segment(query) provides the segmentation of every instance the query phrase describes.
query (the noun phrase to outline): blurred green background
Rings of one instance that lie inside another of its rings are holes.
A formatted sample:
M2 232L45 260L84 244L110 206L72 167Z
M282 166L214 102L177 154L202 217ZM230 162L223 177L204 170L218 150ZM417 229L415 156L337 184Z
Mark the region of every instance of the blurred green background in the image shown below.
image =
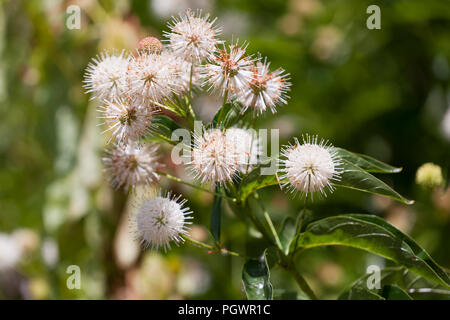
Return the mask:
M275 116L268 115L257 121L260 128L279 128L283 143L303 133L318 134L340 147L366 154L405 169L399 174L381 178L404 195L417 201L414 206L406 206L390 200L342 189L311 206L314 218L352 212L378 214L412 236L444 267L450 268L450 189L425 190L415 184L415 172L424 161L440 164L447 179L450 166L450 0L399 0L395 1L331 0L178 0L114 1L0 0L0 298L21 299L113 299L244 298L240 280L243 261L210 254L186 244L165 254L141 250L131 237L127 224L131 203L122 192L112 192L102 171L101 158L105 142L97 123L96 102L89 100L82 87L83 73L90 59L104 49L133 49L141 38L148 35L160 37L170 16L189 8L201 8L217 17L224 30L223 37L250 41L249 52L266 55L274 67L283 67L290 73L292 84L289 104L280 108ZM382 259L355 249L329 247L312 250L299 257L298 267L321 298L335 298L341 290L362 275L369 264L390 265ZM207 239L207 227L212 203L212 197L163 181L163 187L185 194L195 217L192 233L199 239ZM228 248L244 252L248 246L260 250L242 222L229 213L223 220L223 238ZM276 224L287 215L295 216L302 205L300 199L292 199L273 188L261 193ZM67 8L71 3L81 7L81 30L66 29ZM368 30L366 7L375 3L381 7L381 30ZM81 289L68 290L66 284L70 264L81 268ZM291 278L279 270L272 270L274 288L297 288ZM207 119L217 109L208 97L197 100L196 111ZM174 168L167 157L166 166L183 176L182 168Z

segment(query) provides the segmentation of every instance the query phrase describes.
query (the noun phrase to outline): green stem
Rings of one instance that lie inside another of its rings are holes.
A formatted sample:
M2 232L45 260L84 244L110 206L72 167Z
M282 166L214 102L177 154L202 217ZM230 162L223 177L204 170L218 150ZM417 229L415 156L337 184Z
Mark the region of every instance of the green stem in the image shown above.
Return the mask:
M185 181L177 177L171 175L167 173L160 171L155 172L160 175L164 176L169 179L176 182L186 185L204 192L206 192L225 198L233 202L237 202L237 199L235 198L229 197L224 194L215 192L207 189Z
M218 120L222 120L223 112L224 112L224 108L227 102L228 98L228 90L229 89L225 90L223 103L219 114Z
M317 296L315 294L301 274L297 271L294 260L293 259L288 257L283 254L282 257L282 261L280 265L292 275L303 292L312 300L318 300Z
M269 226L269 228L272 234L276 244L279 250L283 251L283 248L280 240L273 223L268 212L265 207L264 204L258 194L257 195L256 191L254 195L258 202L260 206L263 211L265 219Z
M238 253L234 252L227 249L214 246L205 243L200 241L195 240L190 237L186 235L182 235L182 238L195 246L203 248L209 250L210 252L214 252L219 253L225 255L229 255L239 257L243 257Z

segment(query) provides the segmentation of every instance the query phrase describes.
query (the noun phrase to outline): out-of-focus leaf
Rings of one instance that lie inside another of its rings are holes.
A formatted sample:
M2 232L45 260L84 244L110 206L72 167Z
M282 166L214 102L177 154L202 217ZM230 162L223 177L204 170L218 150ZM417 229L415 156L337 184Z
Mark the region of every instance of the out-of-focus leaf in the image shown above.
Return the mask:
M261 167L260 165L255 168L248 174L244 177L240 184L238 192L238 196L241 201L244 202L250 194L262 188L278 184L278 181L275 175L261 175Z
M341 180L333 183L334 186L339 187L343 187L357 190L361 191L380 195L388 197L406 204L411 204L415 202L413 200L409 200L405 198L382 181L355 165L344 159L343 160L343 171Z
M354 153L344 149L340 148L335 148L335 149L340 157L368 172L381 173L397 173L402 171L402 168L389 165L371 157L366 155Z
M413 300L413 298L405 291L401 288L395 285L387 285L383 287L381 294L386 300Z
M327 245L342 245L362 249L374 253L391 260L403 266L413 272L425 278L448 288L450 287L450 280L443 270L436 272L436 268L440 268L434 264L430 265L430 260L423 254L424 250L420 248L421 257L417 256L414 251L404 239L405 238L397 235L401 231L391 232L393 226L386 228L383 224L379 224L359 218L354 215L340 215L338 216L326 218L315 222L308 225L305 232L297 235L291 246L291 252L301 249L305 249Z
M266 258L266 250L263 255L258 259L251 259L246 261L243 268L242 279L247 297L250 300L273 300L273 290L272 286L270 282L270 273Z

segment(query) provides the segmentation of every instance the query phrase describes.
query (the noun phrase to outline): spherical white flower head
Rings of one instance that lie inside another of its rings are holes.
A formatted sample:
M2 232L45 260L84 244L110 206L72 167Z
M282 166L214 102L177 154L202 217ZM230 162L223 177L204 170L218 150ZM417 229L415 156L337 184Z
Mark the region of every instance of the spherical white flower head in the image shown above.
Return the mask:
M287 92L290 87L290 82L288 82L288 74L285 74L283 69L280 68L272 72L269 71L270 63L258 61L252 68L252 74L251 79L245 89L238 93L237 96L239 101L243 106L243 112L249 108L253 108L256 113L261 114L269 108L274 114L276 111L276 106L282 104L286 104L288 99Z
M194 147L192 151L192 161L189 163L192 173L196 179L200 179L202 183L210 182L212 184L218 183L223 184L232 180L239 166L238 160L232 151L233 147L230 142L226 137L226 132L219 129L212 129L207 131L201 136L194 136Z
M138 98L143 103L151 104L154 102L159 102L168 97L171 97L174 92L176 93L178 84L177 79L178 75L175 71L175 57L170 51L164 51L159 54L155 53L141 54L131 60L129 64L128 73L128 78L130 90L130 94Z
M216 50L216 45L223 42L215 38L221 31L220 27L215 26L216 19L211 20L209 15L203 15L201 10L194 11L188 10L186 12L173 19L169 24L170 32L165 32L164 35L168 38L169 46L175 54L191 62L198 63L211 56Z
M93 62L89 63L85 73L84 86L87 93L92 93L94 98L113 100L121 96L126 93L128 88L126 79L129 59L123 50L119 55L109 54L108 52L104 52L92 60Z
M116 99L112 101L105 101L104 105L99 107L98 110L102 114L98 117L104 121L101 125L106 125L107 129L103 132L111 132L111 136L108 142L109 143L113 138L120 142L125 142L130 139L132 140L136 140L147 132L152 120L153 112L149 107L142 104L138 100L124 99Z
M331 193L334 189L331 183L334 181L339 181L342 170L341 167L341 160L332 146L323 140L318 143L316 137L307 136L305 140L304 136L302 145L295 138L295 144L286 147L282 153L286 159L280 160L284 167L280 171L285 174L281 178L289 180L282 186L289 186L292 192L299 191L306 196L319 192L325 197L327 188Z
M114 148L108 152L108 155L102 159L111 178L112 185L117 189L123 187L127 191L129 187L133 188L140 185L149 185L156 182L159 178L159 176L156 171L160 165L158 161L159 157L157 154L158 149L158 145L149 143L140 146L137 142L129 142L127 145L123 144L116 144Z
M209 63L203 65L201 71L203 80L205 85L209 85L209 88L218 91L223 95L227 92L234 93L241 91L247 86L252 76L252 72L251 70L254 60L250 57L245 56L246 46L245 44L240 48L237 43L219 50L213 58L209 59Z
M239 165L238 170L243 173L247 173L258 161L258 158L262 153L260 140L257 136L256 131L252 130L248 130L240 128L230 128L226 130L226 138L228 141L231 148L230 152L234 153L234 157L236 158Z
M172 198L168 195L167 197L158 196L154 198L144 201L135 217L135 221L137 236L146 247L150 247L157 250L162 246L166 251L170 246L170 242L173 241L177 244L183 241L182 235L187 233L187 226L189 222L191 212L188 207L182 207L187 202L179 196Z

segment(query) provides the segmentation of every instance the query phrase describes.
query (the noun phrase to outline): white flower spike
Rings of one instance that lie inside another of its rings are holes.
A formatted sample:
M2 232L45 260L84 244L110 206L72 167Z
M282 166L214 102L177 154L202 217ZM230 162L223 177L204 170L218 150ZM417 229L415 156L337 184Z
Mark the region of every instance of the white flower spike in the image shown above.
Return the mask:
M269 109L274 113L276 112L276 106L282 104L287 104L288 97L287 93L290 87L290 83L288 80L288 75L280 68L272 72L269 71L270 64L266 60L263 62L259 61L251 68L252 74L251 78L245 89L237 93L238 100L243 106L242 112L245 112L249 107L254 109L255 113L260 114Z
M125 55L125 51L122 51L119 55L111 54L107 52L102 53L92 60L87 67L84 78L84 88L86 89L86 93L92 93L92 98L111 100L119 98L125 94L128 90L126 78L129 60L128 56Z
M130 61L128 73L128 81L131 89L130 94L146 105L150 105L154 102L161 102L163 99L172 97L173 94L178 92L178 74L176 70L177 61L177 57L173 55L170 51L164 51L161 53L141 53Z
M230 140L226 138L226 132L219 129L210 129L212 130L205 131L202 136L194 136L194 147L192 151L192 158L189 164L191 171L195 178L200 180L202 184L208 182L214 185L215 183L224 184L232 181L239 167L238 159L233 151L234 148Z
M256 131L233 127L226 130L226 138L229 142L230 147L232 148L230 151L235 154L232 156L237 159L238 165L238 170L243 173L249 172L258 161L258 157L262 154L261 143L257 135Z
M114 139L119 142L126 142L129 140L136 140L147 132L149 129L154 112L148 107L136 100L126 99L118 99L111 101L105 101L104 105L99 107L98 110L101 114L98 118L103 119L104 122L99 125L106 125L107 129L103 133L111 131L111 136L107 143Z
M165 32L164 35L168 40L170 49L177 55L192 63L200 63L205 59L213 55L216 50L216 46L223 42L216 38L221 32L221 28L215 26L216 19L211 20L209 15L203 15L201 10L192 11L188 9L186 12L173 19L168 26L171 32Z
M307 197L310 193L312 198L314 193L318 192L326 197L327 188L331 193L334 189L332 182L340 180L342 172L342 162L331 144L323 140L318 141L318 136L307 136L303 138L303 143L299 143L298 139L295 138L295 144L287 146L283 149L282 154L285 158L280 160L283 166L280 170L284 174L281 176L282 180L287 179L287 181L283 186L287 186L293 192L300 192Z
M204 80L204 84L208 86L210 90L215 90L224 96L227 91L230 94L241 92L246 87L251 80L252 76L252 68L254 59L245 55L247 44L240 46L236 43L219 50L215 56L208 61L210 62L202 66L201 73Z
M145 247L150 247L157 250L161 247L165 250L170 249L170 242L173 241L177 245L185 240L181 236L187 234L188 230L187 225L191 224L190 220L192 212L188 207L183 207L187 201L180 196L172 197L170 193L166 196L159 195L150 199L144 200L138 211L133 218L132 224L135 228L136 238L140 240Z
M111 178L112 185L117 189L123 187L126 192L131 187L133 188L137 186L153 184L159 180L159 176L157 173L157 169L162 165L158 162L159 156L157 155L158 145L149 143L140 145L136 142L129 142L127 145L123 144L117 144L112 150L108 151L108 155L102 159L107 171Z

